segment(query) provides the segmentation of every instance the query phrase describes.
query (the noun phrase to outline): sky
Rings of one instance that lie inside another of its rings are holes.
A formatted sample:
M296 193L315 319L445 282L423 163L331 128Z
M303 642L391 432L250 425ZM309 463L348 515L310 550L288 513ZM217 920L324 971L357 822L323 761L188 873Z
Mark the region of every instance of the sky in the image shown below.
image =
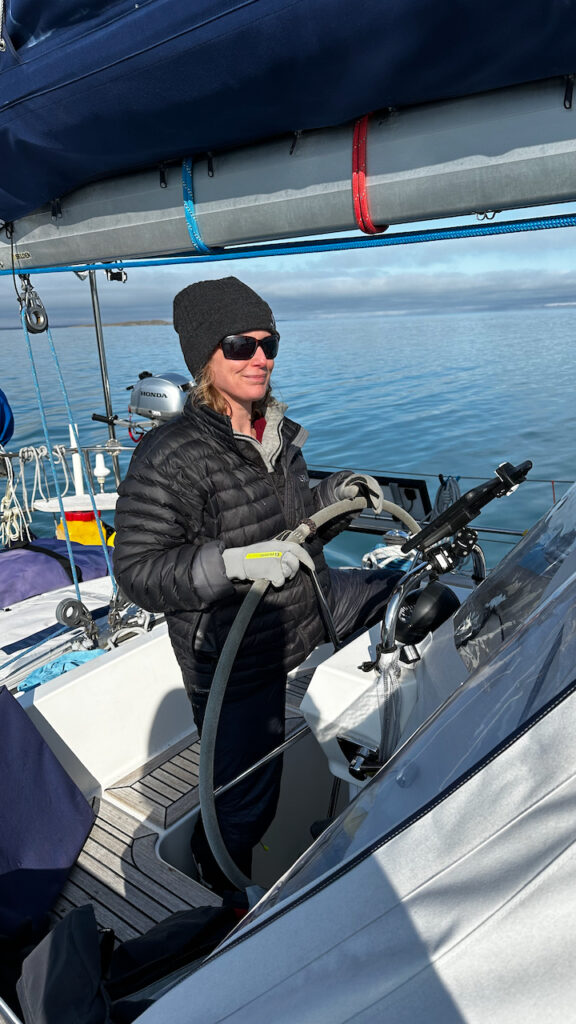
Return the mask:
M173 295L192 281L235 274L263 295L271 305L278 320L325 317L424 314L576 305L576 227L553 230L319 254L295 255L179 266L129 269L127 283L109 282L102 271L97 276L103 323L157 319L171 321ZM32 275L32 282L45 305L52 325L91 323L90 284L69 273ZM11 277L0 277L0 328L19 327L19 310ZM574 213L575 204L515 212L514 217ZM474 218L463 218L455 223L474 223ZM498 219L510 220L513 215L503 213ZM436 228L448 222L434 222Z

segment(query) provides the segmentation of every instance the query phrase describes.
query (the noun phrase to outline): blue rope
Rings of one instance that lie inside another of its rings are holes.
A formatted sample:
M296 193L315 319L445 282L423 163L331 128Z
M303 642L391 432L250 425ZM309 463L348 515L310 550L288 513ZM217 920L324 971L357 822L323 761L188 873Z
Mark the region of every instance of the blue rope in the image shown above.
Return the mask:
M82 459L81 461L82 473L87 485L90 501L98 530L101 544L112 584L114 594L117 589L108 547L97 508L92 486ZM57 371L63 395L69 422L76 447L80 454L81 449L79 438L60 364L49 327L46 331L50 347Z
M377 237L341 238L293 243L273 243L264 248L256 246L210 251L197 236L204 249L203 254L195 253L189 255L102 263L70 264L62 266L27 268L26 273L41 274L88 270L125 269L150 266L186 265L205 262L328 252L427 242L460 238L516 233L576 226L576 215L557 215L557 216L505 222L433 229L426 231L398 232ZM12 275L12 269L0 270L0 276Z
M32 347L26 323L26 309L23 305L21 313L21 319L31 365L34 385L36 392L40 414L49 460L51 465L64 532L65 539L77 598L80 603L82 600L72 547L66 522L62 495L57 476L43 403Z
M182 164L182 178L184 211L189 232L192 242L197 252L207 255L211 254L211 250L205 244L202 239L195 215L192 170L192 161L190 158L184 160Z

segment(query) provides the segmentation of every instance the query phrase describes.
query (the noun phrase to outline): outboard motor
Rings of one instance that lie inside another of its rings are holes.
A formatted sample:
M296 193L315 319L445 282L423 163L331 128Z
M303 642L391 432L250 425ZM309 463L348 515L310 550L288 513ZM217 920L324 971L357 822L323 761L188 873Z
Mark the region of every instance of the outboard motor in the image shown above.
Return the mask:
M191 381L179 373L171 372L155 375L143 370L139 375L139 382L128 388L131 392L128 409L131 414L146 417L153 420L168 421L181 413L192 385Z

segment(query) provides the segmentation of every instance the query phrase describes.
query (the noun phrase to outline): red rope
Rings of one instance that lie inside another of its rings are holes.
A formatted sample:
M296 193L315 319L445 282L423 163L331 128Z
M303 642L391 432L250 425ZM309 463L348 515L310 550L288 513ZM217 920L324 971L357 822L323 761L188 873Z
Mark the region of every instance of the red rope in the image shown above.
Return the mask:
M146 431L138 425L130 423L128 427L128 432L131 439L134 443L138 443L142 438L145 435Z
M370 234L383 233L389 225L375 226L370 215L367 187L366 162L368 126L369 115L365 115L356 121L354 128L352 162L352 192L355 218L359 229L365 233Z

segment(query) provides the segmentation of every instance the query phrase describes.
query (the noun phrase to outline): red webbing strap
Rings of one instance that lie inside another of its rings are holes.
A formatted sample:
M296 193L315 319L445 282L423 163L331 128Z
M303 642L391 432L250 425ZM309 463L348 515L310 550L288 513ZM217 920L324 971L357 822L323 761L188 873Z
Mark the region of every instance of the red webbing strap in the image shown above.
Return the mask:
M370 215L367 191L366 158L369 115L365 115L357 120L354 127L352 163L352 192L355 218L359 229L365 233L370 234L381 233L387 230L388 225L380 226L375 226Z

